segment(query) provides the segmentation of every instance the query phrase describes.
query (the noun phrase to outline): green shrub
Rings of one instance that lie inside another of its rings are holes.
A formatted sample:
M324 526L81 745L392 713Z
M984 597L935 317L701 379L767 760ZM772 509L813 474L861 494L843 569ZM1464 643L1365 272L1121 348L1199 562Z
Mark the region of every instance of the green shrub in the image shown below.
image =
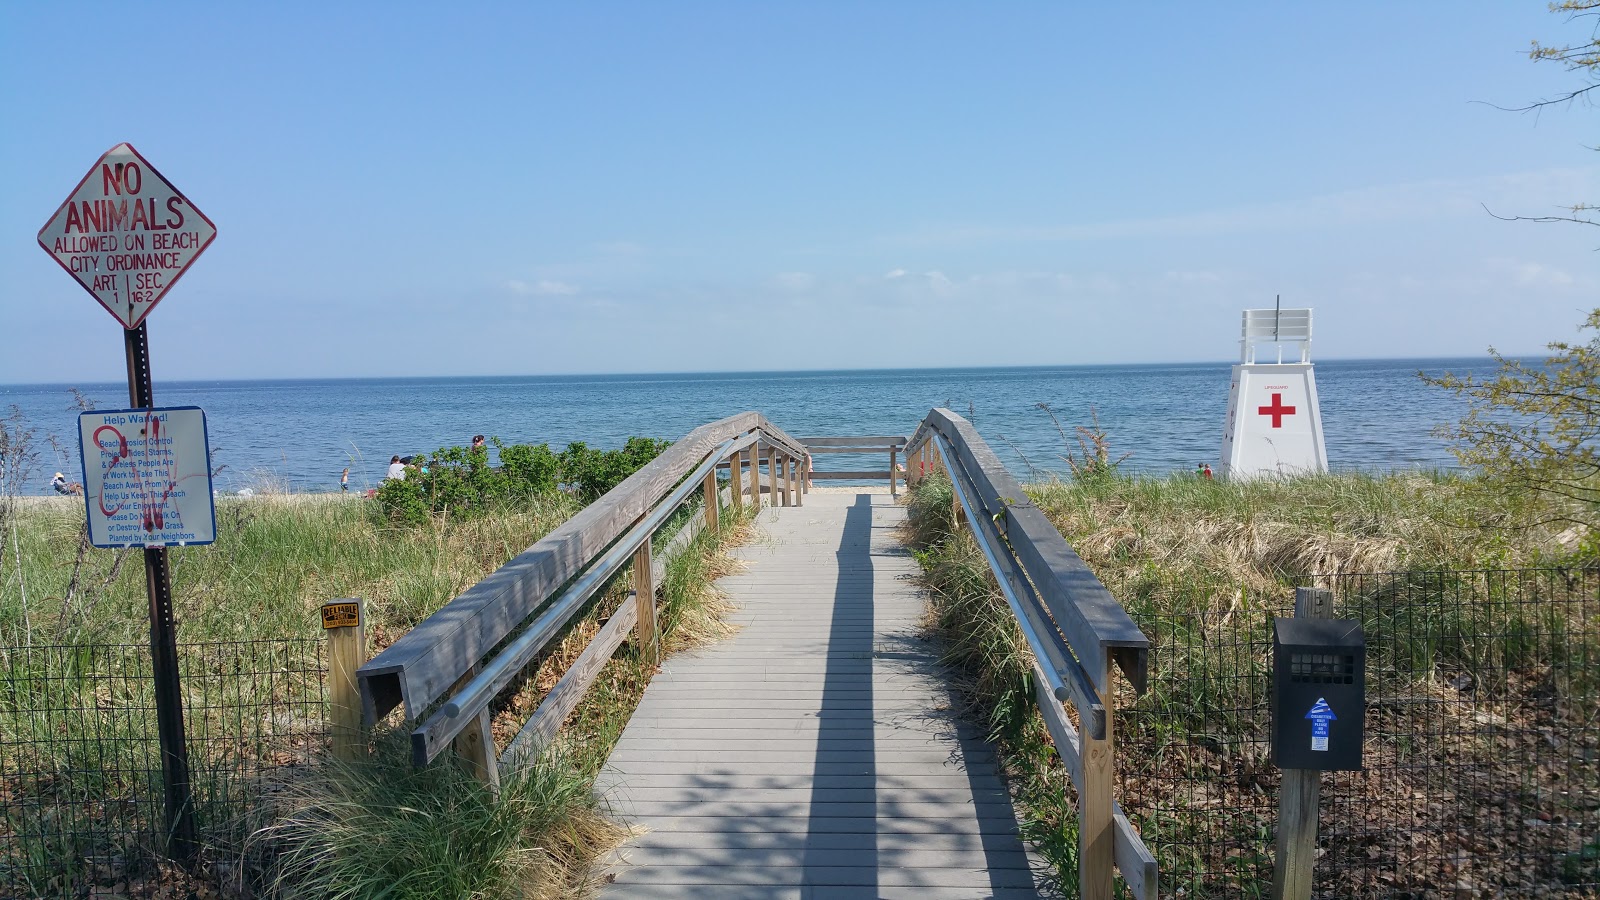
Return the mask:
M445 447L431 454L416 456L405 480L386 480L376 492L381 508L392 522L417 525L435 514L459 520L549 494L564 486L584 503L594 501L657 456L670 444L666 441L633 436L620 450L602 451L575 441L558 455L546 445L505 445L497 438L492 439L500 458L500 467L490 466L487 448Z
M560 481L573 489L581 501L587 503L597 499L656 457L669 446L671 442L640 437L630 437L620 451L602 451L589 447L583 442L573 442L558 457Z

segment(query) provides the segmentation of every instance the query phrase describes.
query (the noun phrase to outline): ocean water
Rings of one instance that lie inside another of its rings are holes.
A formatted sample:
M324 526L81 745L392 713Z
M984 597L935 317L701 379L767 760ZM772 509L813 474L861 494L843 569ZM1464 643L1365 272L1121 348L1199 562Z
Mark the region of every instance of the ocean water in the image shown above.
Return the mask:
M155 399L160 406L198 405L207 411L214 465L225 465L215 484L222 492L266 485L307 492L336 491L341 470L349 465L352 490L377 484L392 454L407 455L467 442L479 432L511 443L547 442L556 450L575 440L610 449L633 435L677 439L700 424L753 408L794 436L909 434L931 406L947 406L969 417L1020 480L1068 470L1060 455L1071 450L1039 403L1049 404L1069 434L1096 411L1115 455L1131 451L1125 470L1160 473L1218 462L1232 363L1196 364L583 376L156 382ZM1446 444L1431 434L1433 427L1460 418L1460 400L1419 380L1418 371L1489 375L1495 368L1488 358L1333 361L1316 363L1327 451L1332 468L1377 471L1454 466ZM54 470L78 480L75 414L68 385L0 386L0 415L16 407L35 430L40 456L26 492L43 494ZM100 408L127 407L125 383L75 385ZM826 467L866 467L866 460L831 456Z

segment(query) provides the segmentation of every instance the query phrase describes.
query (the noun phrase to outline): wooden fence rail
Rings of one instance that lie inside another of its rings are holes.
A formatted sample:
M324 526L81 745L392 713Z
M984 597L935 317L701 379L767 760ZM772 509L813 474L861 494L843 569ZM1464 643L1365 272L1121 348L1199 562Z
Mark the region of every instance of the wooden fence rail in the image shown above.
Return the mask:
M371 725L403 702L412 731L413 762L423 766L453 744L486 781L496 784L498 763L520 761L547 742L560 722L553 712L564 704L569 711L631 627L647 652L658 642L654 618L655 586L663 566L662 553L650 553L651 539L672 514L701 495L716 497L716 465L731 460L731 486L722 496L741 506L745 495L760 506L759 466L764 452L772 480L780 467L787 473L806 454L803 446L756 412L747 412L697 428L618 486L428 618L357 671L365 722ZM503 755L497 754L488 727L488 702L567 628L597 592L629 563L635 564L635 602L625 605L568 672L550 709L537 716ZM705 523L698 521L679 535L683 543ZM715 521L718 513L715 504L706 507L704 521ZM773 502L791 493L773 491Z
M807 449L808 456L819 454L853 454L858 455L887 453L888 465L886 470L809 471L808 479L821 480L870 480L887 479L891 495L897 494L897 483L904 475L897 462L897 458L905 449L908 440L903 436L857 436L853 437L802 437L799 442Z
M1114 667L1122 670L1138 692L1144 691L1149 643L1133 621L1026 495L968 421L945 408L930 412L907 444L907 471L914 482L934 471L945 471L954 487L957 517L970 528L1032 652L1038 707L1079 796L1079 895L1090 900L1110 900L1115 866L1135 898L1153 900L1158 886L1156 861L1111 795L1114 778ZM1078 712L1081 731L1069 719L1061 702L1070 700Z

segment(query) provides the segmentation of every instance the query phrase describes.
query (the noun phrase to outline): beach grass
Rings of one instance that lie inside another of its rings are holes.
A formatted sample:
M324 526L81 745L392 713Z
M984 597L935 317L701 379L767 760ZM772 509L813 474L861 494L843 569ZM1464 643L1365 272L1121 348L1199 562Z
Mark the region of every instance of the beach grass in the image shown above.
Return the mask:
M569 897L587 892L590 862L621 835L590 788L653 672L629 642L609 662L548 753L522 769L508 772L497 794L442 763L414 772L404 754L405 726L392 720L376 731L372 760L338 765L322 756L321 721L299 721L321 707L294 708L293 697L320 697L318 606L341 596L366 599L370 651L374 653L568 518L581 505L566 494L554 493L466 519L437 516L417 525L398 525L373 501L334 495L253 497L219 503L217 544L172 550L178 640L185 660L198 655L203 678L185 678L189 694L204 680L223 686L188 713L197 796L222 796L241 779L202 737L223 719L267 717L245 728L276 732L246 749L250 771L272 783L271 799L231 826L228 847L207 848L219 881L285 896L400 896ZM149 637L143 566L139 551L100 550L82 544L82 505L65 500L29 499L16 507L18 554L7 553L0 569L0 647L5 647L0 719L6 719L9 771L28 772L34 788L47 791L62 835L95 811L84 804L98 794L127 795L150 768L150 738L120 706L148 707L147 663L138 663ZM719 529L703 532L667 564L660 617L668 652L723 634L720 600L709 582L733 564L721 548L744 538L749 518L725 509ZM149 828L135 811L99 823L95 843L34 841L11 883L26 890L33 872L48 872L35 893L86 881L177 884L154 863L98 873L83 860L109 857L117 828ZM625 569L496 707L495 732L502 747L627 593L632 575ZM235 642L251 642L250 679L209 672ZM53 730L57 709L101 739L61 741L46 731L29 737L28 725ZM0 831L16 836L38 824L0 820ZM106 684L126 684L130 695L107 705ZM668 523L668 533L699 511L685 511ZM295 753L285 756L283 736L292 730ZM311 647L310 660L287 658Z
M437 517L417 526L393 525L371 501L336 495L282 495L218 501L216 544L170 550L178 641L186 643L316 635L319 630L317 610L324 601L356 596L366 600L369 637L379 649L570 517L580 506L566 494L553 492L481 517L454 522ZM17 647L47 644L138 644L148 641L148 606L140 551L91 548L84 542L82 501L40 499L19 504L17 516L20 559L8 551L0 568L0 645Z
M1592 602L1542 607L1536 597L1510 597L1446 574L1450 570L1502 570L1536 566L1592 566L1574 535L1543 526L1521 498L1494 494L1458 475L1415 473L1381 475L1343 474L1230 483L1179 475L1163 478L1110 475L1029 485L1026 492L1152 639L1148 693L1136 699L1125 687L1116 704L1126 713L1119 732L1119 769L1132 798L1196 806L1193 816L1133 816L1149 842L1159 844L1164 888L1201 896L1271 879L1271 822L1255 813L1272 770L1260 749L1266 723L1261 711L1262 647L1270 644L1270 616L1290 606L1294 589L1316 573L1402 572L1374 582L1405 597L1379 597L1363 608L1369 647L1368 672L1385 695L1438 696L1441 678L1470 676L1478 700L1502 704L1529 691L1551 720L1531 724L1578 729L1600 690L1592 663L1600 654L1593 628L1574 634L1575 623L1595 621ZM971 536L951 523L951 485L938 475L925 480L912 491L908 533L930 594L930 622L958 673L967 713L995 739L1016 796L1025 832L1068 887L1078 879L1075 795L1035 710L1026 645ZM1485 777L1503 763L1504 745L1490 738L1430 759L1424 747L1407 745L1413 726L1403 705L1382 722L1390 735L1371 764L1400 772L1409 757L1418 766L1477 765ZM1555 759L1562 778L1596 778L1581 747ZM1386 831L1405 841L1410 825L1398 808ZM1223 846L1233 849L1221 863L1200 851ZM1231 816L1206 816L1211 803L1235 808ZM1392 815L1383 802L1362 796L1377 815ZM1509 877L1484 856L1485 877ZM1552 777L1551 754L1543 753L1539 777Z

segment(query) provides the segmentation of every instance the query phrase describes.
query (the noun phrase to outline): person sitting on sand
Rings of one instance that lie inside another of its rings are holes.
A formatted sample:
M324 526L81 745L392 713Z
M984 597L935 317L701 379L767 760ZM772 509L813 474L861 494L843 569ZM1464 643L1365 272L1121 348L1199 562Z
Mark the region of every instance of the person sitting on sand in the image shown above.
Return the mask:
M387 471L387 479L392 480L404 480L406 476L406 466L398 455L393 455Z
M50 484L53 489L59 494L66 495L70 494L69 487L62 472L56 472Z

